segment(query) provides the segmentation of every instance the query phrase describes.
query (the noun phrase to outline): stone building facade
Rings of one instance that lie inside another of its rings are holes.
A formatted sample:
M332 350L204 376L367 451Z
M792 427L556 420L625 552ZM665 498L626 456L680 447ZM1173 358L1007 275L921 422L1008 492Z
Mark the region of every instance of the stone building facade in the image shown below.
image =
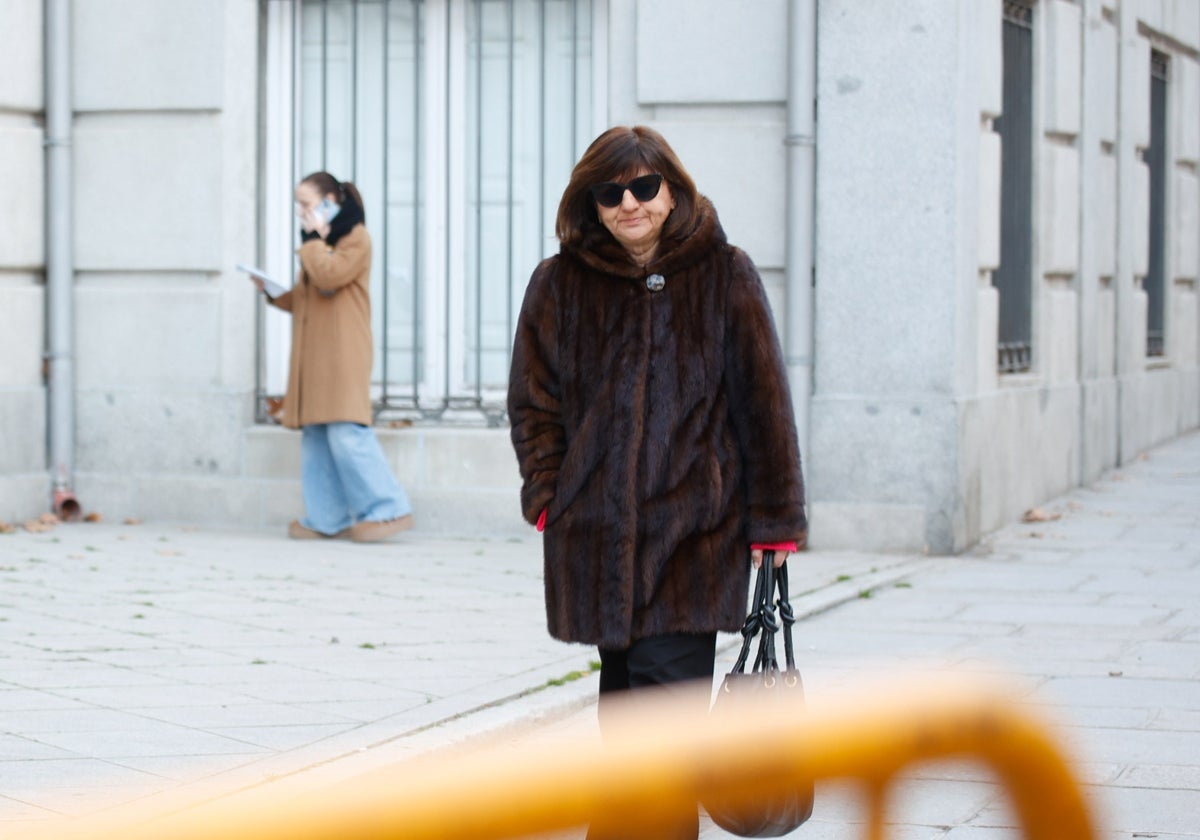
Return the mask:
M1028 509L1200 424L1200 171L1200 4L1186 0L432 0L0 0L0 178L10 202L0 218L0 520L21 520L67 499L112 519L134 516L252 527L279 526L299 512L299 436L263 421L263 399L277 383L287 331L257 303L236 263L262 261L288 272L290 182L317 159L358 180L394 262L379 265L379 298L400 312L411 289L413 329L379 320L380 331L428 343L403 352L381 344L381 437L425 527L470 535L523 533L506 430L495 412L507 322L487 319L516 300L536 259L552 250L552 209L573 157L607 124L649 123L665 133L718 209L731 239L753 255L767 283L792 374L810 496L813 546L954 553ZM323 91L331 84L351 84L354 114L337 117ZM64 97L49 81L68 77L67 130L47 128ZM341 27L351 27L351 74L338 62ZM54 160L70 162L66 190L52 191ZM70 317L50 285L66 272ZM412 124L412 164L403 164L401 129ZM490 280L497 253L507 253L507 280ZM337 145L344 123L355 127L347 158ZM390 381L412 398L387 404ZM401 56L421 72L393 76ZM413 108L397 95L412 76ZM375 129L391 133L372 159ZM378 122L373 96L393 115ZM376 91L372 66L390 82Z

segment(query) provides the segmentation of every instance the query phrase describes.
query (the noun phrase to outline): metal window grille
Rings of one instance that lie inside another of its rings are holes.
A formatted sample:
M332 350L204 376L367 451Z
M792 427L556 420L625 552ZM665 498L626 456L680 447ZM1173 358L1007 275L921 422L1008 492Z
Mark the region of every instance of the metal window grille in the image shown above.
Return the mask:
M1149 212L1149 248L1148 273L1144 283L1148 306L1147 321L1147 356L1160 356L1164 355L1164 297L1166 274L1165 257L1166 235L1165 224L1167 163L1166 154L1167 92L1169 69L1169 56L1154 49L1151 54L1150 101L1150 145L1146 153L1150 179Z
M992 277L999 298L998 367L1004 373L1027 371L1032 363L1032 257L1033 53L1032 3L1006 0L1004 7L1003 40L1003 113L996 126L1002 140L1001 221L1001 247L1000 264Z
M495 420L490 395L506 390L516 313L531 270L544 257L558 248L553 234L558 202L583 143L591 139L591 104L587 89L591 3L579 0L471 0L467 4L468 77L467 82L467 179L469 186L466 245L467 285L463 296L467 323L462 361L470 391L458 399L459 404L481 407Z
M1033 0L1004 0L1003 7L1003 18L1006 23L1012 23L1032 30L1033 12Z
M324 169L359 186L375 248L371 283L375 361L373 393L377 419L442 419L449 410L464 420L482 415L491 424L502 422L515 316L528 276L540 259L558 249L553 230L558 201L573 165L593 131L591 31L593 0L293 0L293 178Z

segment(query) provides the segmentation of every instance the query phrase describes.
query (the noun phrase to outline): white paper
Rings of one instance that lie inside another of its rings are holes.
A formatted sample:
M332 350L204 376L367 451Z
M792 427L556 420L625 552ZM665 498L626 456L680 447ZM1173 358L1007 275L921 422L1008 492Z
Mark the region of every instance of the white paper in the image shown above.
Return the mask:
M273 280L264 270L248 264L240 263L236 266L237 270L245 272L254 277L262 280L266 294L272 298L276 298L286 293L288 289Z

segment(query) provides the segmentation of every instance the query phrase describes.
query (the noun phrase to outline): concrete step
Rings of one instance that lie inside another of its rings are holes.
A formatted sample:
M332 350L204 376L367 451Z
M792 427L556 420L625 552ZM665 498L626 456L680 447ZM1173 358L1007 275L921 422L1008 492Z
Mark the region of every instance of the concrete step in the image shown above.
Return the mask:
M228 469L212 473L153 472L140 470L121 473L77 471L75 493L85 512L95 512L111 523L133 518L148 522L172 522L233 527L281 529L304 512L301 484L301 433L277 426L252 425L241 434L241 456L228 459ZM417 531L450 536L504 538L529 536L533 529L521 517L519 505L520 478L507 428L420 426L376 429L391 467L413 502ZM41 473L35 487L13 487L13 498L38 498L30 510L5 510L1 516L28 517L48 509L48 477Z

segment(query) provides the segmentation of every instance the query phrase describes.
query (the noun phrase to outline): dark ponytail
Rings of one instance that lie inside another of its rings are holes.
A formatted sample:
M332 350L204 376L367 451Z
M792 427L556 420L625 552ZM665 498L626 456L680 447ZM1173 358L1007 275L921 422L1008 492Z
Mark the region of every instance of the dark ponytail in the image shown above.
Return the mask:
M337 203L342 206L349 200L358 206L360 216L365 224L365 209L362 198L357 188L353 183L348 181L340 182L330 173L323 171L319 171L310 174L302 179L301 183L311 184L322 196L332 194L337 197Z
M361 196L357 188L352 182L345 181L340 184L344 194L343 199L348 198L358 205L363 212L363 217L365 222L365 207Z

